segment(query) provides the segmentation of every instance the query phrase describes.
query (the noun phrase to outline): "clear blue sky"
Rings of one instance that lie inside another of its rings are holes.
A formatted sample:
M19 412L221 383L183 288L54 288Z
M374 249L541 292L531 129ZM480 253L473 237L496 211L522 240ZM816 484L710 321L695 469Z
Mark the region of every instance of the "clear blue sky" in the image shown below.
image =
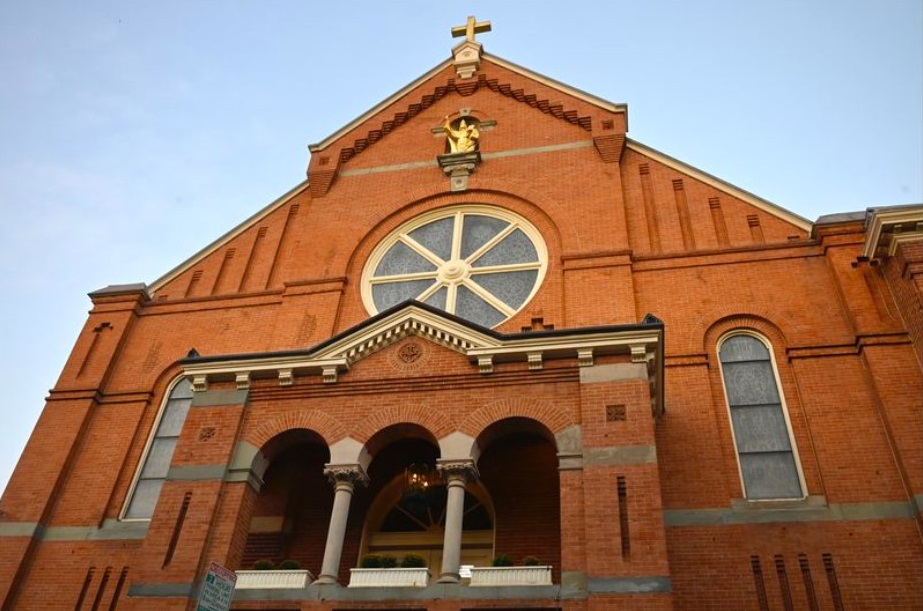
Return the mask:
M451 55L450 29L471 14L492 21L493 32L480 36L486 51L611 101L628 103L631 137L813 220L822 214L923 201L923 3L918 0L793 0L499 1L138 0L6 0L0 3L0 375L5 391L0 410L0 488L4 487L87 315L89 292L107 285L154 280L302 180L308 156L306 146L325 137Z

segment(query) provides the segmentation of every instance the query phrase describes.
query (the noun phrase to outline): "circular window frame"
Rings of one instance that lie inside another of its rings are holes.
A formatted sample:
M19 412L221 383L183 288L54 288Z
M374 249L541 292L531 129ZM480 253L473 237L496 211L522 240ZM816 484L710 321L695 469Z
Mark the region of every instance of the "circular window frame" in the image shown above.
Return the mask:
M453 254L459 255L462 225L459 221L467 215L480 215L508 222L507 227L487 241L464 260L476 261L518 228L530 241L538 256L535 262L491 266L480 268L474 274L458 270L458 262L454 260L445 261L427 249L429 256L424 256L436 265L434 272L410 273L387 276L393 278L404 276L419 278L433 277L435 282L420 295L432 295L443 287L447 287L446 308L438 308L450 314L456 315L456 302L450 293L459 286L465 286L470 292L476 283L469 281L471 275L536 270L537 274L530 291L519 306L515 308L504 302L479 285L473 291L480 298L503 315L503 319L489 326L493 328L506 322L528 305L542 286L548 267L548 253L546 244L540 233L532 223L520 215L505 209L483 204L472 204L438 209L420 215L398 226L379 242L370 254L363 269L361 280L361 295L363 303L368 312L373 315L381 313L375 303L372 288L376 283L374 274L385 255L399 242L407 245L406 235L423 226L448 217L455 217L451 249ZM484 326L488 325L475 320L470 322ZM412 248L417 254L421 254L417 248ZM442 262L437 265L434 258Z

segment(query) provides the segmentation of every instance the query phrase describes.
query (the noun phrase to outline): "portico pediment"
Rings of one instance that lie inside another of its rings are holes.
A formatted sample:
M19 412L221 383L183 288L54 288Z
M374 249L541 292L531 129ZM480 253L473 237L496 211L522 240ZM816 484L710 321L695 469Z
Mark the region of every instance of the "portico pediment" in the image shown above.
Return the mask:
M657 414L661 408L663 353L663 323L649 314L640 324L503 334L469 322L422 303L408 300L308 350L213 356L194 355L183 360L184 373L192 380L194 390L205 390L209 382L234 380L239 389L247 389L254 378L278 378L280 386L291 385L298 376L320 375L325 383L335 383L358 361L410 336L414 336L464 355L483 375L489 375L497 364L516 361L527 362L530 370L541 370L545 361L552 359L572 359L580 368L593 366L595 357L618 354L630 355L632 362L646 364L655 400L654 410Z

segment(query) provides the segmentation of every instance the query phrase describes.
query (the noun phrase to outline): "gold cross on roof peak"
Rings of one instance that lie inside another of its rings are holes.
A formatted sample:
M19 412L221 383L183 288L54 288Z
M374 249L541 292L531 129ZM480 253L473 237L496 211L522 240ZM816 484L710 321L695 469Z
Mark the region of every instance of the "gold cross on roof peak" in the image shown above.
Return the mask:
M477 22L474 16L468 16L466 25L460 26L452 27L451 32L453 37L459 37L464 36L467 41L475 41L475 35L479 33L483 33L491 31L491 24L489 21Z

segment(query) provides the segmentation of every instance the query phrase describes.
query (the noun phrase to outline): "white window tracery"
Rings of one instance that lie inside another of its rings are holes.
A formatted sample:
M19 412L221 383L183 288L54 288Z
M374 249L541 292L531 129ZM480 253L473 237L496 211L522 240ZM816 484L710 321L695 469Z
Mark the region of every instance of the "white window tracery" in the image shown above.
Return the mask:
M525 219L508 211L488 206L467 206L439 210L419 217L401 226L378 245L367 262L363 276L363 301L371 313L380 312L409 299L415 299L486 327L494 327L515 314L534 296L542 282L547 266L547 251L539 232Z

